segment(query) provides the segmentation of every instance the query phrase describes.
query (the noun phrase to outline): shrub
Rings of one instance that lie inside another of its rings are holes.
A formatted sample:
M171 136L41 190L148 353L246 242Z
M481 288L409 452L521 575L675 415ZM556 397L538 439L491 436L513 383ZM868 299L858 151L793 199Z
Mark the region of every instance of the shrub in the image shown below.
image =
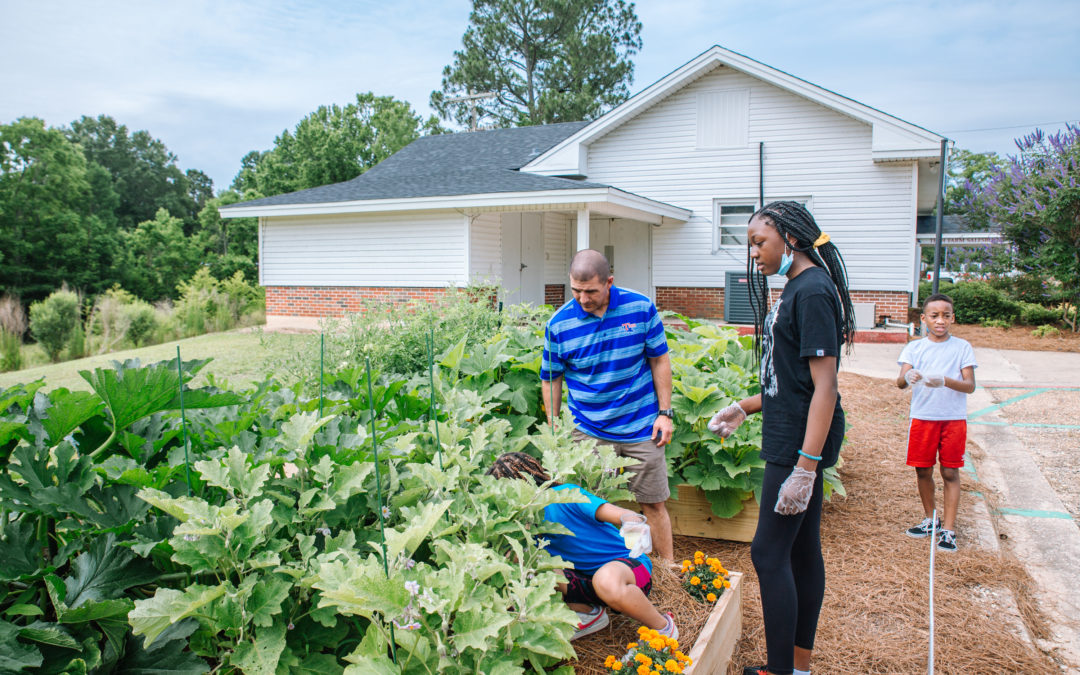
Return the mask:
M23 361L21 352L22 338L27 328L27 321L25 312L18 298L5 294L0 300L0 371L10 371L22 369Z
M68 344L74 331L81 321L78 296L70 290L63 289L53 293L44 300L34 303L30 308L30 333L42 347L52 362L58 361L61 353Z
M1011 322L999 319L984 319L979 319L979 324L985 327L996 328L1008 328L1012 325Z
M136 347L145 345L153 335L158 325L158 316L153 306L143 300L136 300L129 304L124 306L122 312L126 319L127 325L126 339Z
M1038 326L1055 323L1061 319L1061 312L1056 309L1045 307L1039 304L1025 302L1021 303L1020 322L1027 325Z
M999 320L1011 324L1019 317L1021 309L1019 304L1011 300L1002 292L983 282L963 282L950 287L947 292L954 301L956 319L958 323L965 324L979 323L983 320Z
M1056 336L1060 335L1060 330L1054 326L1046 324L1048 325L1042 325L1032 331L1032 337L1041 338L1051 336Z
M78 322L74 328L68 341L67 354L67 358L70 360L82 358L87 355L87 344L86 337L82 322Z

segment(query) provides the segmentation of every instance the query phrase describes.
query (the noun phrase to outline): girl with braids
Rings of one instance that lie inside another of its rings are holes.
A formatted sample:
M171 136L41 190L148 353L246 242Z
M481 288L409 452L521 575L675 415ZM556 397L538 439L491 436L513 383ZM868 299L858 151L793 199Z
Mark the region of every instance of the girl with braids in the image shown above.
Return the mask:
M608 625L609 621L605 606L620 612L667 636L677 639L678 632L671 613L661 614L649 600L652 564L645 553L651 550L651 535L642 515L604 501L578 485L554 482L539 461L526 453L512 452L499 456L487 473L495 477L529 480L554 490L576 490L589 501L582 503L561 503L545 506L545 519L565 526L572 534L543 534L549 553L573 564L573 569L562 570L567 581L557 586L569 606L578 613L579 622L572 640L597 631Z
M751 547L752 562L758 575L765 628L768 665L744 668L744 675L807 675L824 591L825 575L820 542L823 470L836 464L844 431L844 416L836 383L841 344L850 346L854 332L854 316L842 257L805 208L792 200L767 204L753 215L748 226L748 269L755 320L755 354L760 357L761 394L734 403L714 415L708 427L721 438L730 435L748 415L761 411L763 424L761 457L766 460L758 525ZM786 275L787 283L773 306L769 308L768 274Z

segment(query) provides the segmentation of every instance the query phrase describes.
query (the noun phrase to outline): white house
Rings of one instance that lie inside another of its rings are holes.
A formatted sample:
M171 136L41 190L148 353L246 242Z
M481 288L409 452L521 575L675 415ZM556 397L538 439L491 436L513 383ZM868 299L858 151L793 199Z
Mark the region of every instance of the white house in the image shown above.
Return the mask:
M222 217L259 217L260 282L267 290L267 324L314 325L319 317L354 311L367 298L402 300L433 297L449 287L484 278L501 281L506 300L558 304L566 298L568 261L575 250L595 247L611 259L617 284L650 294L661 308L701 317L723 317L726 272L746 272L745 224L763 198L803 200L845 256L854 301L874 304L875 316L905 317L918 279L916 221L933 209L938 191L941 136L716 45L595 121L423 137L352 181L222 207Z

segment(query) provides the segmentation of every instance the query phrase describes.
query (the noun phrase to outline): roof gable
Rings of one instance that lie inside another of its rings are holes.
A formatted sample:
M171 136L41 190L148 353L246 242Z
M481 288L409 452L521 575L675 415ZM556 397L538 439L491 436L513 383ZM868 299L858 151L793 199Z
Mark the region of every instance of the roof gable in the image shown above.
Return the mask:
M587 174L587 154L589 144L721 65L734 69L872 126L873 130L873 159L880 161L937 157L944 137L849 98L840 95L740 54L715 46L555 145L522 167L522 171L550 176Z

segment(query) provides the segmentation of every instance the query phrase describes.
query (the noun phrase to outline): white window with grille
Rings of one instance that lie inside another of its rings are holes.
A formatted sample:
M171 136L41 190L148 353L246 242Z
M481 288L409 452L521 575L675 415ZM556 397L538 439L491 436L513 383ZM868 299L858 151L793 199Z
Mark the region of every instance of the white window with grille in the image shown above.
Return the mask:
M722 247L736 246L745 247L747 243L747 225L750 218L756 210L757 206L755 201L741 200L722 200L716 199L714 203L713 213L714 233L713 252L719 251Z

